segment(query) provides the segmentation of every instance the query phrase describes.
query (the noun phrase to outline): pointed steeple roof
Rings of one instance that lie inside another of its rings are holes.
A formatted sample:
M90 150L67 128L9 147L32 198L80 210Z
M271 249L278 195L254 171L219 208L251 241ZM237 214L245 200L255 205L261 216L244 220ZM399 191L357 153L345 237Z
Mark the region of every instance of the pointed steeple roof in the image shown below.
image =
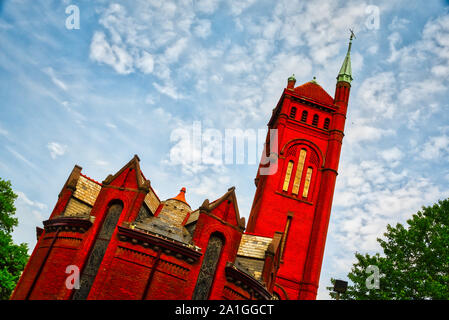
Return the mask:
M180 192L176 197L172 198L169 199L172 199L177 200L182 202L186 204L190 207L188 203L187 204L185 197L186 189L184 186L180 191Z
M356 37L355 36L351 29L351 34L347 53L342 66L339 73L337 77L338 82L342 81L350 83L353 79L352 74L351 61L350 54L352 43L352 39Z

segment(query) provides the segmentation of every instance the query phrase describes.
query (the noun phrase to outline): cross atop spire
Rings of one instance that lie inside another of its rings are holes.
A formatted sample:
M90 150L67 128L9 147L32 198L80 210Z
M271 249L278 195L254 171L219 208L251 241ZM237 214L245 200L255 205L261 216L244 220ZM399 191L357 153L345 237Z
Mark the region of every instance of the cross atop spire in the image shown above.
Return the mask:
M349 83L353 80L352 76L352 72L350 54L351 49L352 45L352 41L355 37L356 38L354 33L353 30L349 29L351 33L350 37L349 42L348 50L344 61L339 73L337 77L337 82L344 81Z

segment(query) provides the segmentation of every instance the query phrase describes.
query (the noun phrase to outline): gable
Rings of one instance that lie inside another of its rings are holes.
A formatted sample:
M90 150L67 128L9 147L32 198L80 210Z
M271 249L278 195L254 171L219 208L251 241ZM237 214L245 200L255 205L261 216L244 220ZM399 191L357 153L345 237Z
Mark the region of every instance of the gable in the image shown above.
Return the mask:
M140 159L136 154L131 160L114 175L109 175L103 182L104 185L109 185L114 186L120 188L124 188L143 189L148 192L150 188L150 182L144 178L141 172L139 163Z
M245 226L245 218L240 218L235 191L235 187L231 187L226 194L225 194L220 198L216 200L211 203L209 203L208 199L205 200L199 210L203 210L223 221L241 229L244 230Z

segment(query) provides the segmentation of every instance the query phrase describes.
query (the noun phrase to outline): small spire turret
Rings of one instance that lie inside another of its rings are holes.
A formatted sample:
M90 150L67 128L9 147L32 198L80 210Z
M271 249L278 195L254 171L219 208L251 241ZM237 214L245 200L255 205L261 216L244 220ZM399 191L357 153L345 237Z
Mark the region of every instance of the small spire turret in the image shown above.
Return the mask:
M355 36L354 32L350 29L351 34L347 53L342 66L339 73L337 77L337 82L344 81L344 82L348 82L350 84L353 79L352 74L351 62L350 53L352 45L352 41Z

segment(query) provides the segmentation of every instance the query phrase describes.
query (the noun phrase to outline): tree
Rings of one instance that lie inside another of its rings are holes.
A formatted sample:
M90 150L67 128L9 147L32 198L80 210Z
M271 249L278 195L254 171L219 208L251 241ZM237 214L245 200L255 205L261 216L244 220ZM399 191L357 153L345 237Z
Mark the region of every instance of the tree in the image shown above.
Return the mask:
M16 209L14 205L14 202L17 196L12 190L10 181L6 181L0 178L0 300L8 299L16 285L21 273L25 266L28 259L28 249L27 244L23 243L19 245L14 244L11 235L14 227L18 225L18 219L14 217Z
M385 300L440 299L449 299L449 198L428 207L424 207L409 219L406 227L399 223L394 227L388 225L387 230L384 234L385 239L377 239L383 250L382 257L378 252L374 255L355 253L356 261L347 277L353 282L348 287L347 292L341 295L339 299L372 300L380 299ZM378 288L375 288L375 270L376 266L379 271L379 278ZM335 298L335 293L330 292L331 297ZM331 291L332 287L326 288Z

